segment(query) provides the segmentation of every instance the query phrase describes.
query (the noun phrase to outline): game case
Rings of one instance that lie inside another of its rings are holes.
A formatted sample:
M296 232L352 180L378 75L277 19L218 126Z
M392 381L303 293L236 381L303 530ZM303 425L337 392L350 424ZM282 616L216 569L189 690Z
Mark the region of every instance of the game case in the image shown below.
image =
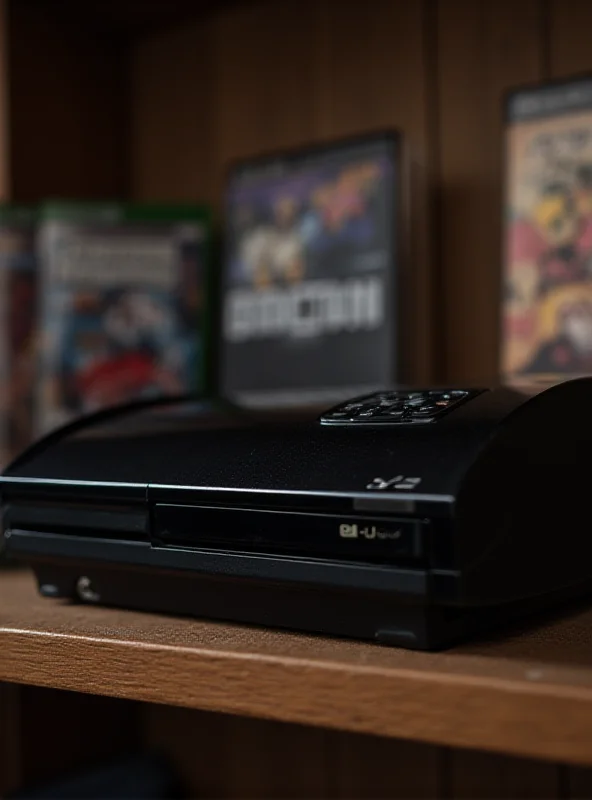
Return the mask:
M33 398L35 367L36 300L35 215L34 209L20 206L0 205L0 387L0 469L29 444L33 436Z
M508 381L552 382L592 372L592 76L516 91L508 97L506 108L506 190L504 216L504 270L502 312L501 372Z
M237 163L231 168L226 189L220 356L220 382L222 394L243 406L268 407L327 404L395 382L397 378L397 309L398 263L397 196L399 139L395 133L383 133Z
M43 331L38 383L38 434L46 432L85 413L139 399L196 392L204 389L206 287L209 235L207 210L191 206L148 206L111 203L49 203L41 210L38 237L41 288L40 317Z

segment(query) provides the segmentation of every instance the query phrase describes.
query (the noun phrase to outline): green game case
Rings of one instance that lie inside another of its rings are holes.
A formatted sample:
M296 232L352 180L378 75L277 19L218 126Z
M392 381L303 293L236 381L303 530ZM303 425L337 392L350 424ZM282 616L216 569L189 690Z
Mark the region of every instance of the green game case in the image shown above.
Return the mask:
M74 202L50 202L41 207L37 246L40 269L40 324L42 332L37 390L36 431L40 435L85 413L140 399L203 392L206 387L210 233L210 213L204 206Z

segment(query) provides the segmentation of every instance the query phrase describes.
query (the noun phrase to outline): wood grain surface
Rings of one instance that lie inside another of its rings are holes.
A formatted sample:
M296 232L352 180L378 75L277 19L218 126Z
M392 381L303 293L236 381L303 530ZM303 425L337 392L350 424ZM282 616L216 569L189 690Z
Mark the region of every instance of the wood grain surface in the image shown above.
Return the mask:
M131 191L134 198L147 201L174 198L208 200L219 213L223 208L224 185L229 165L237 159L394 127L405 134L403 226L399 239L403 265L401 360L406 380L428 382L432 374L432 298L431 267L433 240L430 234L431 202L431 146L429 130L428 73L429 48L424 14L428 1L373 0L361 10L356 0L267 0L223 6L218 12L177 29L141 38L131 48Z
M562 779L565 771L554 763L509 757L490 753L462 751L457 750L449 753L449 794L456 800L473 800L477 798L491 800L499 800L503 798L540 799L572 796L565 793Z
M6 11L6 0L1 0L0 5L0 202L7 202L10 198L11 176L9 131L9 87L10 81L8 59L8 47L9 35Z
M136 753L141 742L139 705L131 701L15 684L0 683L0 799L11 795L15 792L40 786L61 778L65 775L106 763L119 757Z
M47 6L31 0L19 0L9 4L7 25L9 85L9 112L8 117L10 200L22 203L33 203L48 198L110 199L122 196L127 190L126 136L127 126L125 51L122 43L109 33L86 32L55 17Z
M513 87L538 80L541 76L543 44L541 36L543 5L539 0L499 0L495 4L470 0L439 0L437 28L438 41L437 94L433 101L438 105L439 186L441 299L444 309L445 350L439 368L448 380L488 385L499 375L498 343L501 326L500 307L501 291L502 235L501 223L503 168L502 107L504 94Z
M211 122L213 94L210 60L210 47L205 24L192 23L156 36L145 37L130 58L130 124L129 171L135 197L140 199L177 202L211 201L214 159L211 154L215 144Z
M20 729L19 686L0 683L0 797L4 797L18 789L21 777Z
M413 652L369 644L232 625L71 604L39 598L30 574L3 574L0 586L0 680L204 709L455 746L477 748L580 764L592 764L592 610L573 610L554 619L531 621L529 627L441 653Z
M149 746L165 753L175 764L182 780L192 797L223 798L331 798L335 800L382 798L402 799L442 797L442 753L440 748L429 745L264 720L250 719L172 707L144 706L145 717L144 736Z

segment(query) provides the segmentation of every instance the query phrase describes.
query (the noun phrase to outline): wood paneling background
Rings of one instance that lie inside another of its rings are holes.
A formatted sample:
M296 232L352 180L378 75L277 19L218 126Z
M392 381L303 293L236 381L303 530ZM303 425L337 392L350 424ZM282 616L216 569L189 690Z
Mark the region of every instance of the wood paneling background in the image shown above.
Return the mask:
M478 752L461 751L373 736L359 735L168 707L146 706L145 740L154 748L167 754L176 764L185 785L197 798L267 798L274 800L307 798L335 800L416 800L447 800L454 798L461 800L513 800L592 797L592 770L567 768L559 765Z
M539 80L592 71L588 33L592 24L592 4L587 0L502 0L490 4L465 0L370 0L362 6L355 0L253 0L229 4L186 23L130 39L109 32L103 24L81 26L52 13L53 2L9 1L7 48L2 48L6 70L0 69L0 195L24 202L55 195L106 197L125 195L147 200L204 199L220 210L225 172L231 159L387 127L399 128L406 138L403 171L403 356L406 378L420 382L432 380L486 382L497 376L500 290L502 179L502 99L507 89Z
M0 683L0 799L24 789L30 789L61 781L65 777L137 751L141 739L139 706L132 702L90 695L4 683Z
M183 24L125 40L98 24L81 26L51 13L53 2L13 0L9 4L8 78L0 81L0 97L8 90L9 110L0 141L0 191L19 202L50 195L129 196L147 200L204 199L220 210L225 172L231 159L387 127L399 128L405 136L403 175L403 358L406 378L420 382L436 380L482 383L497 377L500 290L502 181L502 98L508 89L539 80L592 71L592 51L588 44L592 7L589 0L502 0L490 4L468 0L367 0L252 0L228 4Z
M387 800L532 800L589 800L592 796L592 770L478 752L462 751L397 740L151 704L144 704L41 688L0 684L0 798L24 788L37 788L118 757L147 750L167 757L176 769L188 798L236 800Z
M4 198L29 203L51 196L109 198L124 195L127 190L127 110L128 88L126 47L119 39L107 32L90 32L55 15L51 3L39 4L37 0L18 0L7 4L6 47L2 54L9 66L5 85L0 72L0 85L8 94L7 112L2 121L7 127L10 147L6 159L6 167L0 166L0 190L4 170L10 186ZM0 159L3 140L0 135Z
M498 343L500 289L502 183L502 98L509 88L540 79L542 63L543 8L539 0L500 0L496 3L476 3L471 0L438 0L438 34L437 96L439 127L439 216L441 239L439 267L445 323L445 350L443 360L448 380L488 381L496 374Z
M500 284L502 181L502 99L507 89L543 79L592 69L588 32L592 23L592 4L587 0L505 0L489 4L467 0L370 0L362 6L355 0L266 0L224 9L179 30L143 38L132 50L132 90L131 193L142 198L204 197L220 208L224 172L231 158L384 127L398 127L405 136L404 190L405 214L402 246L405 264L404 349L407 376L420 382L429 380L490 381L497 376Z
M204 197L220 208L225 173L230 160L272 150L366 131L395 127L406 133L404 234L402 244L406 263L414 266L405 273L405 292L414 302L404 304L406 371L420 381L428 381L432 372L432 287L430 276L434 256L433 225L433 144L430 122L435 113L429 101L431 51L430 4L421 0L371 0L363 8L352 0L268 0L227 9L179 30L145 38L134 47L132 55L132 93L131 194L142 199Z

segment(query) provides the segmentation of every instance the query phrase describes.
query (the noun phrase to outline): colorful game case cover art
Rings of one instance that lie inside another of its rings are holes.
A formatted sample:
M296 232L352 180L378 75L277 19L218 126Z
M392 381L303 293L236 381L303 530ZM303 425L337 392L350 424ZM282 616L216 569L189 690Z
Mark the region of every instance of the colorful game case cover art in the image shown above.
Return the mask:
M139 399L183 394L200 389L204 342L202 334L207 246L207 228L204 214L197 209L158 208L114 205L88 206L48 206L39 231L39 249L42 268L42 340L39 393L39 426L42 433L85 413Z
M502 349L502 371L507 380L554 382L573 376L592 373L592 79L581 80L513 93L508 103L507 148L507 190Z
M37 274L35 252L35 211L25 207L1 206L0 211L0 366L2 390L2 410L0 444L0 467L4 465L32 442L33 434L33 405L36 359L36 344Z
M224 395L248 406L278 406L330 402L392 382L396 368L396 265L395 261L396 229L397 138L393 135L381 135L244 163L233 168L227 189L224 269L221 384Z

